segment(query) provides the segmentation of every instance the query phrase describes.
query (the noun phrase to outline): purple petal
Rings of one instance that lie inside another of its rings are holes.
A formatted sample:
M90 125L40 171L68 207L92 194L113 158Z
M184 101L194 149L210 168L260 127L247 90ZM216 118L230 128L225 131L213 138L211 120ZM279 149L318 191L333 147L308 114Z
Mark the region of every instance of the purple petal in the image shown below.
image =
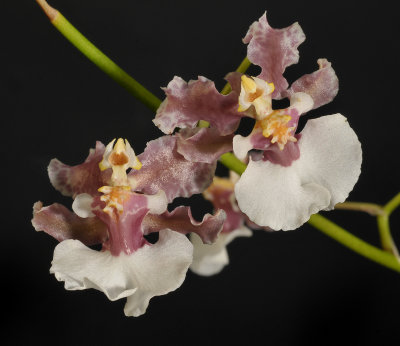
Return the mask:
M207 214L204 216L202 222L198 222L192 218L190 207L180 206L175 209L171 212L166 211L166 212L160 215L148 214L144 220L143 225L145 234L148 234L152 232L156 232L162 229L170 229L183 234L196 233L201 238L204 243L210 244L214 242L217 238L222 229L226 216L225 212L222 210L218 210L215 215Z
M111 175L111 171L108 170L101 172L99 168L99 163L102 159L105 148L103 144L99 141L97 141L95 150L91 149L87 158L84 163L74 166L70 166L63 163L56 159L51 160L48 169L49 178L53 186L64 195L74 197L78 194L83 193L87 193L91 195L96 195L98 188L104 185L107 185Z
M266 150L264 151L263 160L265 161L269 161L273 163L278 164L285 167L289 166L300 157L300 152L298 142L288 142L285 146L283 150L280 150L276 143L272 145ZM301 137L301 134L297 134L294 136L298 141Z
M285 91L282 95L290 98L295 92L303 92L311 96L314 102L313 110L314 109L331 102L338 92L339 86L338 79L332 67L330 62L325 59L318 59L319 70L313 72L313 73L304 75L293 83L289 89Z
M131 171L128 176L133 190L142 192L150 195L156 193L160 190L165 191L169 203L176 197L189 197L194 194L200 193L211 184L216 166L216 162L212 164L188 161L182 155L177 152L177 138L174 136L164 136L155 140L148 142L145 151L138 156L143 166L139 171Z
M230 72L225 76L225 80L227 80L230 85L233 92L237 93L237 95L240 95L241 89L241 77L243 74L239 72Z
M258 22L254 22L250 27L243 41L246 45L248 42L248 57L251 62L261 67L262 71L258 77L269 82L273 82L275 86L275 90L272 96L276 99L282 98L281 92L287 89L288 85L287 81L283 76L285 69L289 66L298 62L299 58L299 54L297 47L305 40L305 36L299 24L295 23L288 27L283 29L274 29L270 27L267 21L265 12Z
M237 128L242 114L237 111L238 107L238 94L232 92L227 95L223 95L218 92L213 82L204 77L199 76L198 80L192 80L187 83L179 77L175 76L173 80L164 89L167 97L157 111L157 115L153 121L164 133L171 134L176 127L183 128L187 127L192 128L196 127L199 120L204 120L210 122L211 126L217 128L221 135L227 135L233 133Z
M41 202L35 202L33 209L33 216L32 223L36 231L43 231L56 239L60 242L67 239L76 239L87 245L92 245L102 243L107 240L107 228L105 224L96 217L82 218L78 216L62 205L57 203L44 207Z
M149 211L147 196L142 194L138 194L130 191L125 190L120 192L123 209L122 213L115 211L111 213L106 212L102 209L93 209L93 213L102 221L107 225L109 237L108 241L104 244L103 249L109 250L113 256L118 256L122 251L129 255L147 243L143 236L142 225L143 219Z
M221 155L232 150L232 146L233 134L225 136L221 136L216 128L197 128L193 129L182 129L177 134L177 150L185 159L189 161L202 162L211 164L218 160Z

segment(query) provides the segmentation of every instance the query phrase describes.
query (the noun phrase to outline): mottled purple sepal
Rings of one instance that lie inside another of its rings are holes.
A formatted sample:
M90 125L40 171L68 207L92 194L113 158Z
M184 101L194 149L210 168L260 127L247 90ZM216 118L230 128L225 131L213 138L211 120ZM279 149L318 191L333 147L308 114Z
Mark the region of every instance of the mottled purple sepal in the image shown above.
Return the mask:
M97 189L102 186L108 184L111 174L111 170L100 171L99 166L99 162L102 160L105 148L103 144L97 140L95 149L91 149L87 158L82 164L71 166L65 164L56 159L51 160L48 169L49 178L53 186L65 196L72 196L73 198L80 193L87 193L91 195L98 194Z
M145 151L138 156L143 166L139 171L131 171L128 176L132 189L150 195L154 194L161 190L165 191L169 203L176 197L189 197L194 194L200 193L210 185L216 168L216 161L212 164L188 161L182 155L177 152L177 138L174 136L164 136L155 140L148 142Z
M176 134L177 138L177 150L186 160L198 162L202 162L211 164L218 160L221 155L232 150L232 146L233 134L224 136L220 135L217 129L213 128L200 128L190 129L186 128L181 130Z
M80 241L84 244L89 246L101 243L107 240L107 226L100 220L97 217L81 218L61 204L55 203L49 206L43 207L42 202L35 202L33 209L33 216L32 223L36 231L43 231L53 237L60 242L67 239L75 239Z
M286 28L280 29L274 29L267 23L266 12L262 17L251 25L243 41L246 44L248 44L247 53L248 58L252 63L261 67L262 71L258 77L270 83L274 83L275 90L271 97L278 99L282 98L281 92L288 88L288 83L283 76L285 69L289 66L298 62L299 58L298 46L305 40L305 36L300 26L297 22Z
M318 59L319 69L313 73L304 75L293 83L290 88L282 93L283 96L290 98L295 92L303 92L311 96L314 102L313 109L317 108L331 102L338 93L339 85L338 79L334 70L331 66L331 63L325 59Z
M144 232L147 234L168 228L183 234L195 233L202 239L203 243L210 244L214 242L217 238L222 229L226 217L226 213L220 209L214 215L206 214L201 222L197 222L192 216L190 207L180 206L175 209L171 212L167 211L160 215L148 214L144 220L143 224Z
M242 114L238 112L238 95L234 92L227 95L220 94L216 88L214 83L206 78L199 76L198 80L192 80L187 83L180 77L175 76L165 89L166 98L157 111L157 115L153 121L164 133L171 134L175 128L195 128L199 120L204 120L209 122L211 126L217 128L221 135L227 135L233 133L237 128Z

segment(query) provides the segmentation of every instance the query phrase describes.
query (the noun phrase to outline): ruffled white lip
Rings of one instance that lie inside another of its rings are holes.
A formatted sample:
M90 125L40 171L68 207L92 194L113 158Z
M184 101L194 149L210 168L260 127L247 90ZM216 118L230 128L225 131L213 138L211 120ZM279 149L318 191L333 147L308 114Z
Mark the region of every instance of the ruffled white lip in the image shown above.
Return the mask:
M199 275L205 276L209 276L217 274L227 265L229 264L229 259L226 247L231 241L237 237L249 237L252 235L252 231L246 227L243 226L229 233L221 233L216 241L212 244L204 244L200 238L200 237L193 233L190 234L190 240L192 241L194 249L193 252L193 261L190 267L191 271Z
M261 226L268 226L275 230L291 230L297 228L307 221L311 215L323 209L327 210L333 209L334 205L345 200L359 178L362 156L361 145L356 135L349 125L346 118L339 114L335 114L308 121L299 140L300 158L292 163L288 168L266 161L251 161L235 187L235 192L239 207L252 221Z
M126 297L127 301L124 310L126 316L139 316L146 312L149 301L152 297L165 294L178 288L183 282L188 268L192 261L193 247L190 241L183 235L167 229L160 231L158 243L151 245L146 245L129 255L121 252L119 256L112 256L109 251L98 252L87 247L77 240L66 240L57 245L55 249L50 273L54 273L58 281L64 281L66 290L81 290L89 288L94 288L103 292L111 301Z

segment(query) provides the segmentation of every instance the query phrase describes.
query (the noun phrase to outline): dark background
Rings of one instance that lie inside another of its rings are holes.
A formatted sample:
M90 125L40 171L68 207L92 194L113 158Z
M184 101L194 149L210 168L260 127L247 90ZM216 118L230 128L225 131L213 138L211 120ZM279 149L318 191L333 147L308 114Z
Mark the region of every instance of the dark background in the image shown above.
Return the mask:
M355 254L308 225L291 232L256 232L252 238L233 241L229 248L231 263L219 276L204 278L188 273L186 281L178 290L165 296L153 298L145 316L127 319L123 314L124 300L109 302L103 293L93 290L69 292L48 272L56 241L45 234L35 232L30 222L32 205L35 201L71 203L51 187L45 170L50 159L56 157L68 164L81 163L96 140L107 142L116 137L126 137L139 154L147 142L162 134L151 122L154 114L90 63L55 30L33 0L17 1L0 1L1 62L0 89L2 124L1 149L2 175L1 194L2 208L1 246L2 306L2 341L8 344L59 344L78 345L93 344L124 345L232 344L305 345L386 345L399 342L400 275ZM399 87L398 14L392 2L312 1L195 1L52 0L52 4L107 54L159 97L164 97L159 86L166 86L175 74L187 80L202 75L216 81L217 87L222 87L224 74L235 69L246 54L246 47L240 42L250 24L268 10L268 20L273 27L280 28L299 21L308 39L300 46L300 63L288 69L286 75L289 82L317 69L316 58L325 57L332 62L340 81L340 93L332 103L310 113L312 117L340 112L346 116L362 142L364 157L361 177L349 199L385 203L399 191L398 117ZM379 245L375 220L367 215L336 210L327 215L368 242ZM399 245L400 210L391 217L393 234ZM210 205L194 197L197 217L210 210Z

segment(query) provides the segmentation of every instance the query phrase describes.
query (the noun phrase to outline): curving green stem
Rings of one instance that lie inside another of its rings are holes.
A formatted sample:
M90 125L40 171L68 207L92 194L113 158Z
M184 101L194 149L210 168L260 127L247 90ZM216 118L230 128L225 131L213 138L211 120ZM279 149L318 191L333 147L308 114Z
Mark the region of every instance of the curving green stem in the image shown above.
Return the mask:
M393 240L390 230L389 219L390 215L400 204L400 192L395 197L388 202L383 208L383 214L377 216L377 223L379 231L382 248L386 251L390 252L398 258L400 258L398 250Z
M400 264L396 257L389 253L369 244L355 236L319 214L315 214L310 217L309 224L353 251L371 260L400 273Z
M372 203L358 202L346 202L342 203L339 203L335 205L335 209L347 210L360 211L365 212L371 215L372 216L376 216L386 214L383 208L384 207L377 204Z
M36 0L50 19L51 23L81 52L98 67L115 81L126 89L135 97L149 108L154 111L158 108L162 101L125 72L81 34L60 12L49 6L45 0ZM381 250L371 245L356 237L342 228L320 215L317 214L310 217L309 223L317 229L359 254L393 270L400 272L400 265L395 256L387 252ZM239 174L242 174L247 166L231 153L228 153L221 156L220 160L225 166ZM400 193L384 207L386 216L389 217L390 213L400 204ZM245 58L236 71L244 73L251 64L249 60ZM230 90L229 85L224 87L222 94L228 94ZM382 226L385 230L387 219L382 219ZM201 126L207 126L203 122Z
M95 46L74 27L59 11L49 6L45 0L36 0L49 18L51 22L61 33L69 41L92 62L115 81L127 90L136 98L149 108L155 112L162 102L158 98L129 75Z

